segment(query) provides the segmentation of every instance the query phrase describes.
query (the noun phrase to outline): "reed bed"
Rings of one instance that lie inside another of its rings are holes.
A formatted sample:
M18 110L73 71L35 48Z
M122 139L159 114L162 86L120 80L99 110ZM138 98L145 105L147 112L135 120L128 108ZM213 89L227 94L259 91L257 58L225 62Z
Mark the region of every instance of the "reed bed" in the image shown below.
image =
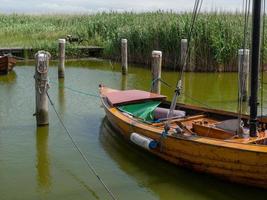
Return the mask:
M36 49L44 49L50 51L53 55L57 55L57 39L66 37L66 35L72 35L83 39L82 44L69 44L66 49L67 55L72 57L79 56L79 52L74 48L78 45L97 45L105 47L103 57L120 60L120 42L121 38L128 38L129 61L135 63L143 64L149 66L151 58L151 50L159 50L163 51L163 66L170 69L180 70L180 42L182 38L187 38L190 27L191 19L191 13L179 13L167 12L157 11L159 12L135 13L118 13L114 12L106 13L100 13L92 15L20 15L16 14L8 15L0 15L0 46L5 47L12 47L16 46L25 47L32 47ZM214 13L201 13L198 18L194 28L187 70L192 71L237 71L237 50L243 47L244 17L241 13ZM264 53L266 50L266 46L264 46Z

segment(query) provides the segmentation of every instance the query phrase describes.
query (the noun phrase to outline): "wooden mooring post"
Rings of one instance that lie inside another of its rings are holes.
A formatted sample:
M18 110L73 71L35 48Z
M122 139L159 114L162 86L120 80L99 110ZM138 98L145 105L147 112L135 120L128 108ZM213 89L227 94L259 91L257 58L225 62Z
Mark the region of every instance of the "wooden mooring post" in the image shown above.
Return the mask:
M161 77L162 59L162 52L160 51L154 51L156 50L152 51L152 83L151 92L154 93L160 94L161 88L161 83L160 81Z
M122 39L121 42L121 54L122 74L125 75L128 73L128 65L127 50L127 39Z
M249 65L249 61L250 53L249 49L239 49L238 52L238 64L239 84L239 95L243 102L248 100L249 82L249 70L250 72Z
M58 78L64 78L65 74L65 48L66 40L64 39L60 39L58 40L59 44L59 57L58 72Z
M181 49L180 54L181 52L180 59L180 64L181 70L184 66L185 64L186 66L186 54L188 46L188 40L186 39L181 39ZM186 70L185 68L184 70Z
M48 76L49 60L51 56L49 52L43 51L38 51L35 55L35 62L36 60L35 69L35 74L34 76L35 80L35 84L36 104L36 110L35 114L37 123L37 126L42 126L47 125L49 124L48 109L48 103L47 90L49 89Z
M121 76L121 90L126 90L127 88L127 86L128 76Z

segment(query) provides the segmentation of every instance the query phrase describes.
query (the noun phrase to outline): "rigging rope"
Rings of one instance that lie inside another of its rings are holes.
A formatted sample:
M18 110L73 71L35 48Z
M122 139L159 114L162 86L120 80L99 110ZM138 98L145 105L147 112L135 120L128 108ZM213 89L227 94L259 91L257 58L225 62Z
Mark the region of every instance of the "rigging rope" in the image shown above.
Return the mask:
M164 133L168 132L169 128L170 120L169 120L173 115L174 109L175 109L178 96L180 96L182 88L183 75L186 65L189 52L190 48L191 39L195 23L197 17L200 11L203 1L204 0L195 0L193 11L193 15L191 21L190 30L188 36L188 46L185 56L184 62L181 68L179 78L178 78L176 86L170 108L167 115L167 119L168 119L165 125L165 127L163 133Z
M241 76L243 77L244 71L245 59L247 46L249 38L248 35L248 29L250 12L251 2L250 0L245 0L245 3L243 0L244 16L244 21L243 40L243 54L241 57L241 63L239 71L238 80L239 87L238 90L238 104L237 106L238 120L240 128L238 130L237 134L240 135L241 131L242 123L241 119L243 111L243 108L242 103L244 98L243 93L243 92L245 89L245 79L240 77ZM241 73L242 75L240 75Z
M266 11L266 7L265 0L263 0L262 5L263 3L262 9L263 7L263 17L262 24L263 22L262 27L262 37L261 42L262 40L261 53L261 119L263 116L263 99L264 95L263 93L264 87L263 89L264 81L263 83L264 76L263 78L264 70L264 48L265 40L264 42L265 32L265 25Z
M212 108L211 106L200 101L195 98L194 98L183 91L183 92L180 93L182 94L186 97L199 104L200 105L204 106L204 107L212 109L210 108ZM161 78L157 78L153 80L152 81L151 85L154 83L152 82L159 81L161 82L169 88L174 89L174 87L172 85L165 81Z
M72 136L68 130L60 116L55 107L53 102L48 93L49 92L46 92L47 96L52 107L63 128L64 128L70 139L72 143L77 150L80 154L83 159L87 165L88 167L92 172L98 179L105 189L110 196L113 200L117 200L117 199L112 192L104 182L100 176L98 174L95 169L84 154L80 149L74 140Z

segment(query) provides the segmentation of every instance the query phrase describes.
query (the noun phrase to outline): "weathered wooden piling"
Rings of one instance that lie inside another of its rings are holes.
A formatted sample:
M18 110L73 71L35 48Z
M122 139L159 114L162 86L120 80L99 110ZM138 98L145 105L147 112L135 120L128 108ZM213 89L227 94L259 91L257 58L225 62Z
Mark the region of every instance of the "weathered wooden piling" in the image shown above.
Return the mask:
M64 78L65 74L65 48L66 40L64 39L60 39L58 40L59 42L59 57L58 72L58 78Z
M180 65L181 69L185 66L186 68L186 56L188 45L188 40L186 39L181 39L181 47L180 47L181 49L180 54L181 52L180 59Z
M127 50L127 39L122 39L121 42L121 54L122 70L122 74L125 75L128 73L128 65Z
M48 103L47 90L49 89L48 76L49 61L50 57L51 57L49 53L45 51L38 51L35 55L36 64L35 67L35 73L34 77L35 79L35 84L36 104L36 108L35 117L36 115L37 126L49 125L48 108Z
M249 70L250 72L249 65L249 59L250 53L249 49L239 49L238 52L238 65L239 83L239 95L243 102L248 100L249 82Z
M161 87L161 83L160 81L161 77L162 59L162 52L160 51L152 51L152 83L151 92L160 94Z

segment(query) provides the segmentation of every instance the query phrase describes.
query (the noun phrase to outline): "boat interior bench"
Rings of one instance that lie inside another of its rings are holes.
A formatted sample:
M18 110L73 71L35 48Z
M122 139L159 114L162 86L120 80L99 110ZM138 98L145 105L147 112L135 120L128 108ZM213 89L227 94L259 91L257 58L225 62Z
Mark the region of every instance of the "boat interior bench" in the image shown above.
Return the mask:
M154 111L154 120L156 121L160 121L167 120L169 109L165 108L157 107ZM181 110L174 110L172 116L172 118L178 119L176 118L182 118L186 116L186 112Z
M142 119L146 122L150 123L154 126L159 128L163 128L166 122L169 109L160 107L159 106L162 101L166 100L166 96L156 94L148 92L137 90L128 90L124 91L116 91L108 93L106 97L107 102L112 106L116 107L126 114L129 114L133 116L137 115L137 119ZM230 127L229 124L234 123L236 119L222 121L219 121L208 116L202 110L202 113L196 113L192 115L187 116L185 111L181 110L174 110L173 115L171 119L171 127L184 126L188 131L193 133L197 135L207 137L242 143L267 143L267 133L263 132L261 137L247 139L245 138L237 138L237 125L231 125L235 128ZM127 111L127 109L134 112L132 113ZM125 107L129 106L126 110Z

